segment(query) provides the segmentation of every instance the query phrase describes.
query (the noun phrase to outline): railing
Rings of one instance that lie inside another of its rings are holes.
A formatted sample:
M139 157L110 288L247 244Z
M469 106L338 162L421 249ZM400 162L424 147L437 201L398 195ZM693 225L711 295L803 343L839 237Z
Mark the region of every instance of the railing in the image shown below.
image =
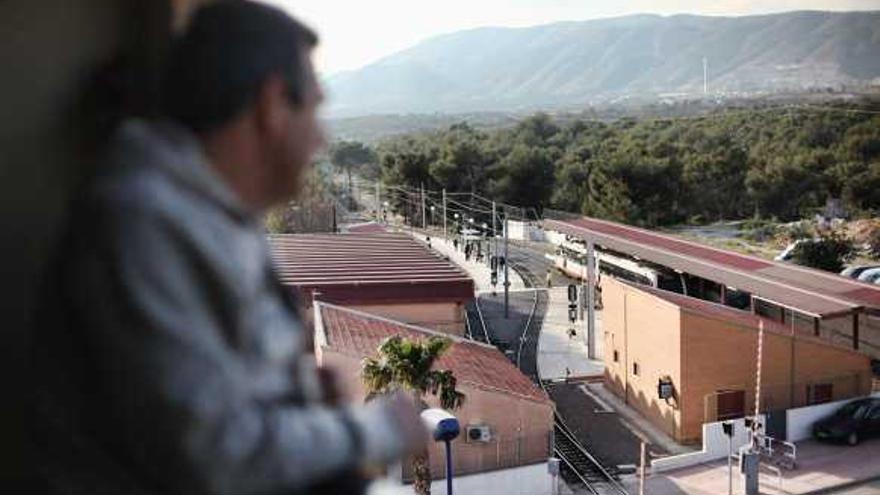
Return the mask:
M480 324L482 328L486 343L490 344L492 343L488 333L487 328L481 309L480 308L479 299L478 297L474 299L474 304L479 318Z

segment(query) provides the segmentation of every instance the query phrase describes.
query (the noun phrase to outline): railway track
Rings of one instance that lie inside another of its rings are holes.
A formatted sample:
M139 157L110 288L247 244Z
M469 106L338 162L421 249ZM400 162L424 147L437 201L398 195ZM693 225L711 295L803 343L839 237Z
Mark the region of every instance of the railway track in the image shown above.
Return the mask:
M579 442L558 413L554 411L553 454L560 459L560 474L570 488L594 495L629 495L620 483L618 474L615 469L606 468ZM543 318L548 300L548 292L538 289L541 280L519 259L511 258L509 266L520 274L526 286L534 288L534 301L532 309L519 340L519 347L515 357L518 368L533 379L544 391L548 392L538 373L536 354L530 359L524 359L524 352L537 353L537 344L528 346L530 339L537 339L536 322ZM525 369L523 364L530 363L530 369Z

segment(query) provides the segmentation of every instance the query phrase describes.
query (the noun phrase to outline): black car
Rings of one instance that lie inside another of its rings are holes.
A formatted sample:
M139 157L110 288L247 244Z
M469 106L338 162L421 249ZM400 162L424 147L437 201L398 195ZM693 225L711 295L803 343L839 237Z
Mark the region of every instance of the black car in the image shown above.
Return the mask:
M815 423L813 427L813 436L820 440L833 440L844 441L850 445L856 445L863 439L873 436L880 435L880 398L871 398L869 399L861 399L850 402L843 406L830 416Z

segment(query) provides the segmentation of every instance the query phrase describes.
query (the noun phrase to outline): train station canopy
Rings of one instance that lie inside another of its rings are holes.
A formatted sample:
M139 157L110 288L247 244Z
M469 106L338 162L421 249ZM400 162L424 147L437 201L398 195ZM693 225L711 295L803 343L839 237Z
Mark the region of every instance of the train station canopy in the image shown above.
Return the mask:
M585 217L571 220L544 220L542 227L595 243L599 246L722 284L735 289L749 292L757 298L818 318L830 318L858 311L880 314L880 287L857 281L838 275L788 263L771 261L748 255L720 249L644 229L613 222Z

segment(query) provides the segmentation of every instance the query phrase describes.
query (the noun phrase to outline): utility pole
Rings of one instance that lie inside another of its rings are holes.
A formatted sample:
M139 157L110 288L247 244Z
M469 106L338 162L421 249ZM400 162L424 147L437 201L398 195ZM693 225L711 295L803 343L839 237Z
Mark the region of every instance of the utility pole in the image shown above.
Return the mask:
M448 241L447 221L446 190L444 187L442 190L442 199L443 219L443 223L444 239Z
M760 441L758 436L759 432L763 427L759 419L760 407L761 382L763 350L764 330L763 321L761 319L759 326L757 349L755 400L754 415L751 422L750 441L750 445L747 451L743 452L740 460L741 470L744 476L744 490L745 495L758 495L759 491Z
M733 448L732 446L734 430L734 423L731 421L726 421L722 423L722 431L728 439L728 456L727 460L728 468L728 495L733 495L733 465L732 460Z
M507 320L509 313L509 269L508 246L508 220L506 214L503 219L504 254L504 316Z
M496 227L496 202L492 200L492 230L493 238L497 236Z
M594 244L592 240L587 241L587 286L586 290L587 300L587 332L588 359L596 359L595 346L595 268L594 263L595 259Z
M492 244L491 246L493 251L492 255L497 256L497 238L496 215L496 203L493 199L492 204Z
M763 320L759 320L759 328L757 348L756 379L755 402L755 407L754 411L755 423L757 426L758 417L760 410L761 377L762 367L764 329Z
M421 202L422 224L422 228L427 230L426 215L426 211L425 192L423 182L420 187L421 189Z
M639 479L639 495L644 495L645 480L646 474L646 444L642 440L640 448L640 456Z
M376 204L375 211L376 221L379 222L381 221L381 206L382 208L381 198L380 181L376 180Z

